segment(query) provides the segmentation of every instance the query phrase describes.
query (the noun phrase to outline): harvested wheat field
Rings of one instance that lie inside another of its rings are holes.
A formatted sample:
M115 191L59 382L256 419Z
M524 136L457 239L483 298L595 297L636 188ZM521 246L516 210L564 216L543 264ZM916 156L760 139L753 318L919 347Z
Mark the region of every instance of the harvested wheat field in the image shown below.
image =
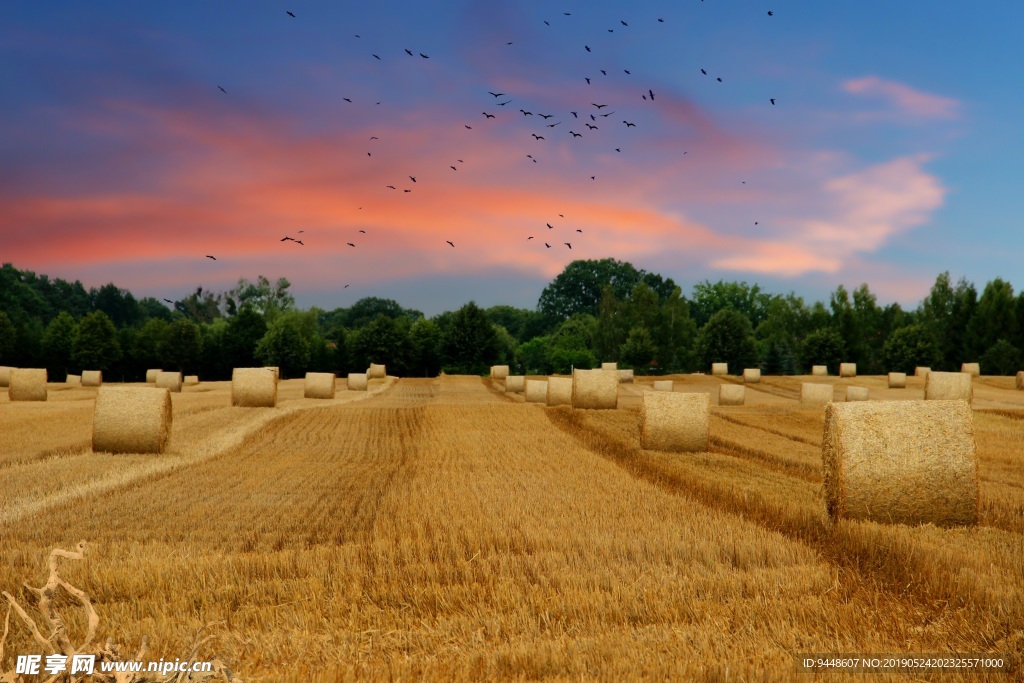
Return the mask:
M93 454L90 439L95 389L76 387L52 393L47 403L0 402L0 587L27 604L21 584L42 585L49 550L89 541L86 560L62 564L62 577L88 593L100 619L98 643L109 637L132 652L148 634L152 659L185 657L199 627L213 622L204 652L215 653L245 681L426 680L849 680L839 673L808 676L797 669L793 655L809 653L1021 653L1024 649L1024 393L978 378L973 413L980 498L978 526L967 527L906 526L828 518L821 494L824 409L799 406L800 377L769 377L746 387L745 406L710 408L708 451L670 454L640 448L640 403L653 378L619 385L618 409L590 410L530 405L489 377L443 376L437 379L372 380L369 392L338 389L335 399L303 399L303 380L282 380L275 409L231 407L230 382L210 382L172 397L174 428L162 455ZM874 401L921 399L923 379L907 377L907 389L888 390L886 377L859 377ZM717 394L719 386L742 378L674 374L674 391ZM6 651L34 651L27 631L13 618ZM74 634L84 629L74 602L58 601ZM976 673L948 673L942 681L979 680ZM846 378L815 377L814 381L849 387ZM991 674L989 680L1021 680L1019 663L1013 677ZM880 674L870 680L907 680Z

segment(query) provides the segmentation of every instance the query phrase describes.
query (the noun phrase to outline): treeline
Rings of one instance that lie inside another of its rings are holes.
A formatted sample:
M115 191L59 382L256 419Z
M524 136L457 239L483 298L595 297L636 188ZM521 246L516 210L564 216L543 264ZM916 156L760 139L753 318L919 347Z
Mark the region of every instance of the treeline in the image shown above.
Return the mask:
M233 366L277 365L285 377L300 377L307 371L346 373L364 370L371 361L387 363L390 372L405 376L435 376L438 372L482 374L494 363L507 363L518 373L545 374L595 366L602 361L613 361L642 375L707 370L712 362L729 362L730 368L759 367L767 374L804 374L812 365L825 364L835 373L840 362L856 362L861 375L910 370L920 364L940 370L958 370L962 361L980 361L983 374L1009 375L1024 367L1024 292L1015 296L1011 284L997 277L980 292L964 278L953 284L948 273L939 275L929 293L915 310L905 311L897 303L881 307L865 283L851 292L840 285L826 302L807 303L799 296L772 294L744 282L699 282L688 299L673 281L613 259L573 262L544 289L535 310L503 306L481 309L472 302L429 319L391 300L368 297L347 308L297 310L286 279L241 280L228 292L197 291L176 302L136 297L112 284L86 290L79 281L72 283L4 265L0 270L0 365L47 368L52 382L85 369L100 369L112 381L140 381L149 367L177 370L212 380L229 379Z

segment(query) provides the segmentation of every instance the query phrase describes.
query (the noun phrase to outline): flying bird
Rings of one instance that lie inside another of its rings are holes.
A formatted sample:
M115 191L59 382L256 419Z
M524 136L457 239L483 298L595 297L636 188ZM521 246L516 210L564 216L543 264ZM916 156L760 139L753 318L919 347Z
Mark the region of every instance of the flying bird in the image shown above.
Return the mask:
M300 240L292 240L295 242L300 245L303 245L304 247L304 243Z
M621 152L621 149L619 148L615 148L616 153L617 152Z
M606 104L601 104L601 105L594 103L592 103L592 105L599 109L600 109L609 105Z
M592 114L590 114L590 117L592 121L596 121L596 117Z
M163 300L168 303L169 303L173 304L174 302L168 299L164 298Z
M361 229L357 232L364 234L366 233L366 231Z
M488 90L489 94L490 94L496 98L503 96L505 96L505 94L503 93L496 93L489 91Z
M591 176L592 181L593 180L596 180L596 176Z
M489 114L485 112L483 112L483 115L487 118L495 118L495 115Z
M352 243L347 243L347 245L354 248L356 245Z
M767 13L768 16L773 16L773 12L769 10Z
M553 229L553 226L550 225L550 223L546 223L546 224L549 229Z
M452 168L450 169L457 171L457 168L453 165L449 167Z
M214 260L217 260L214 256L210 255L206 255L206 259L207 258Z
M545 119L545 120L553 117L555 115L551 115L537 114L541 117Z
M295 18L296 16L293 12L289 11L286 11L287 14L292 17Z
M392 185L387 185L388 188L393 189L398 189L394 186Z
M545 246L550 249L551 247L551 245L547 243L545 243Z
M227 94L227 92L223 87L218 85L218 87L223 93Z
M773 106L775 105L775 100L774 98L770 98L770 101Z
M635 127L635 123L631 123L627 121L624 120L623 123L625 123L627 127Z
M707 73L705 69L701 68L700 71L701 69L702 74L707 75Z
M594 125L590 124L584 124L590 129L598 129L598 127Z
M529 112L523 109L520 109L521 112L525 115L533 115L533 113L531 112Z
M598 114L603 117L607 117L615 113L614 111L603 114Z
M620 23L624 26L628 26L628 25L624 20L620 20Z
M286 236L280 240L281 242L286 241L294 239L293 238Z
M408 177L414 182L417 182L417 179L415 177L411 176Z
M352 100L346 97L343 97L342 99L347 102L351 103L352 101Z
M585 48L588 53L592 51L590 47L585 45Z
M652 100L654 99L654 95L652 90L650 88L648 92L650 96L651 101Z
M472 130L472 127L467 124L464 124L465 128L468 129Z
M381 58L376 54L372 54L373 57L379 60L381 60Z
M428 56L423 53L419 53L420 57L426 59L430 57Z
M550 23L546 20L544 20L544 22L546 25L550 26Z
M379 138L375 136L372 136L371 135L370 140L374 140L379 139Z
M511 101L512 100L508 100L503 102L497 102L498 106L504 106L510 103Z
M531 236L526 239L530 240L535 239L533 238L535 237Z
M624 69L624 71L626 74L630 74L631 76L631 72L628 70Z
M582 137L582 134L574 132L575 131L570 131L571 134L575 137Z
M664 19L662 18L658 18L658 22L663 23L664 23Z
M566 242L565 244L570 250L572 247L572 245L570 243Z
M351 285L347 284L343 287L346 288L347 288Z
M584 232L580 229L576 229L576 232L580 233Z
M450 241L446 241L448 244L454 248L456 246Z
M406 193L410 193L411 191L411 189L404 189L403 191Z
M589 77L585 77L586 82L589 84L591 83L591 79Z
M407 49L405 49L405 52L410 56L414 56L413 52Z
M600 70L603 75L607 76L607 74L606 70L602 69Z
M574 117L574 118L578 118L577 112L573 111L569 112L572 113Z
M536 134L532 134L535 139L538 140L544 140L545 138Z
M716 80L719 82L723 82L721 77L717 77Z
M548 124L547 127L552 128L560 124L562 122L557 122L553 124Z

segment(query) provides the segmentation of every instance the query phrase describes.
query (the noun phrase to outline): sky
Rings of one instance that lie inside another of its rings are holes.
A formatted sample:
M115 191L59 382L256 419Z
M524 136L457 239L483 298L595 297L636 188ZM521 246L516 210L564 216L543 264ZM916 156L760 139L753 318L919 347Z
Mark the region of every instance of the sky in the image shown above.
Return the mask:
M1024 42L1024 2L894 2L877 0L439 1L350 3L310 1L105 2L3 3L0 31L0 262L97 287L111 281L139 296L178 299L196 289L229 290L240 278L287 277L299 307L343 308L366 296L386 297L431 316L467 303L534 308L544 286L575 259L615 258L673 279L688 296L696 282L725 279L824 302L836 287L867 284L880 302L916 307L941 271L983 285L998 276L1023 289L1024 205Z

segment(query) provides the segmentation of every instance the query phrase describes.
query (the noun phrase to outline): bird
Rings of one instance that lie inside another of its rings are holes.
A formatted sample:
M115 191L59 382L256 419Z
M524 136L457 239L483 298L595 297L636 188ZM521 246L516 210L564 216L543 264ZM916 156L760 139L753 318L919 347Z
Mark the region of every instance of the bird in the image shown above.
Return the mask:
M628 26L628 25L624 20L620 20L620 23L624 26Z
M664 19L662 18L658 18L658 22L663 23L664 23Z
M346 288L347 288L351 285L347 284L343 287Z
M379 139L379 138L375 136L372 136L371 135L370 140L374 140Z
M601 105L594 103L592 103L592 105L599 109L600 109L609 105L606 104L601 104Z
M768 16L773 16L773 12L769 10L767 13Z
M450 169L457 171L457 168L453 165L449 167L452 168Z
M411 191L411 189L404 189L403 191L406 193L410 193Z
M580 229L576 229L576 232L580 233L584 232Z
M364 230L360 229L358 232L365 234L367 232Z
M577 112L573 111L569 112L572 113L574 117L574 118L578 118Z
M487 118L495 118L495 115L489 114L485 112L483 112L483 115Z
M607 74L606 70L602 69L600 70L603 75L607 76Z
M352 100L346 97L344 97L342 99L350 103L352 102Z
M596 117L592 114L590 114L590 117L592 121L596 121Z
M547 127L552 128L560 124L562 122L557 122L553 124L548 124Z
M292 240L295 241L297 244L305 246L304 245L304 243L300 240Z
M405 52L410 56L414 56L413 52L407 49L405 49Z
M299 230L298 233L302 233L305 231L303 230Z
M347 245L354 248L356 245L352 243L348 242Z
M544 22L546 25L550 26L550 23L546 20L544 20Z
M381 58L376 54L372 54L373 57L379 60L381 60Z
M603 114L598 114L603 117L607 117L615 113L614 111Z
M521 112L525 115L533 115L533 113L531 112L529 112L523 109L520 109Z
M721 77L717 77L716 80L719 82L723 82Z
M206 259L207 258L214 260L217 260L214 256L210 255L206 255Z
M770 101L773 106L775 105L775 100L774 98L770 98Z
M169 303L173 304L174 302L168 299L164 298L163 300L168 303Z
M550 225L550 223L546 223L546 224L549 229L553 229L553 226Z
M635 127L635 123L631 123L627 121L624 120L623 123L625 123L627 127Z
M702 74L707 75L707 73L705 69L701 68L700 71L701 69Z
M398 189L394 186L392 185L387 185L388 188L393 189Z
M564 243L571 251L572 247L571 243L565 242L567 243Z
M627 74L631 75L631 72L628 70L624 69L624 72Z
M588 124L584 124L590 129L598 129L598 127L594 125Z
M532 236L530 236L526 239L531 240L535 238Z
M472 130L472 127L467 124L464 124L464 126L467 130L468 129Z
M621 149L619 148L615 148L616 153L617 152L620 152L621 154Z
M512 42L507 42L506 45L511 45L514 43Z
M591 176L592 181L593 180L596 180L596 176Z
M446 241L448 244L454 248L456 246L450 241Z
M575 137L582 137L582 134L574 132L575 131L570 131L571 134Z
M460 163L466 163L463 160L459 159L455 160Z
M545 243L545 246L550 249L551 247L551 245L547 243Z
M563 214L559 214L559 218L560 217L564 218L564 215Z
M589 84L591 83L591 79L589 77L585 77L586 82Z
M296 16L293 12L289 11L286 11L287 14L292 17L295 18Z
M218 85L218 87L223 93L227 94L227 92L223 87Z
M280 240L281 242L289 240L292 240L293 238L286 236Z
M532 134L535 139L538 140L544 140L545 138L536 134Z
M650 96L651 101L652 100L654 99L654 95L652 90L650 88L648 92Z
M503 96L505 96L505 94L503 93L497 93L489 91L488 90L489 94L490 94L496 98Z
M758 225L759 224L758 221L755 221L754 225Z
M591 48L590 47L585 45L586 46L584 46L587 52L592 52Z
M410 175L409 177L412 181L413 182L417 182L417 179L414 177Z
M510 103L511 101L512 100L508 100L504 102L497 102L498 106L504 106Z
M551 115L537 114L541 117L545 119L545 120L553 117L555 115Z
M419 53L419 54L421 57L422 58L427 59L430 57L423 53Z

